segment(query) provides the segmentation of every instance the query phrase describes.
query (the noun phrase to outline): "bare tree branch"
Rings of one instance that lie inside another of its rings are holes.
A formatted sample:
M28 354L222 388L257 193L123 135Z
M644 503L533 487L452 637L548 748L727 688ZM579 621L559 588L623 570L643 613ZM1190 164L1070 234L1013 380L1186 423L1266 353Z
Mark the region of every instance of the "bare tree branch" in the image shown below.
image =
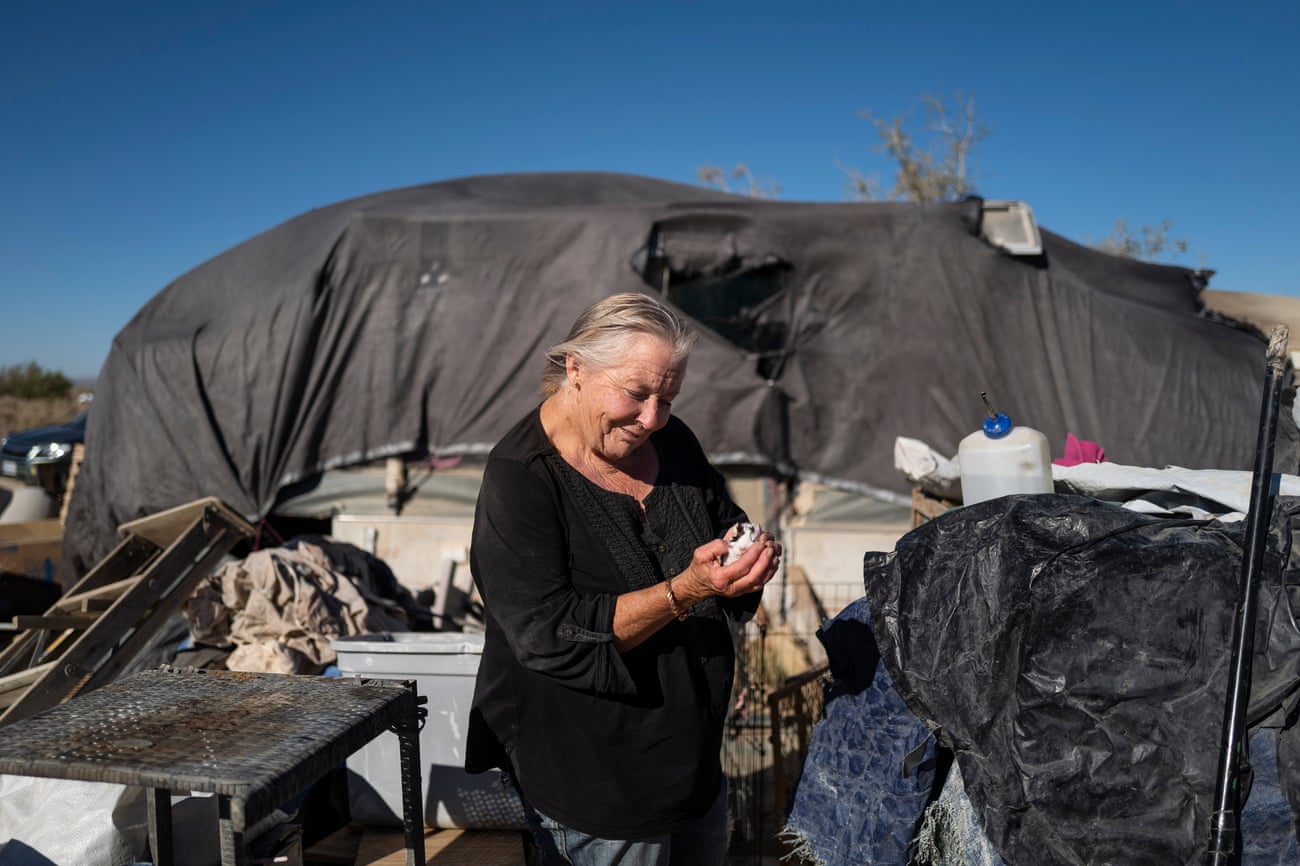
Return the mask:
M1098 250L1122 257L1150 261L1187 252L1190 246L1186 240L1171 236L1173 221L1165 217L1158 226L1144 225L1135 231L1130 228L1126 219L1118 217L1110 234L1100 241L1089 240L1088 245Z
M875 149L888 155L897 165L894 184L888 196L891 200L927 202L958 199L974 191L975 185L971 176L979 144L988 135L988 129L976 114L974 96L957 91L954 96L957 108L956 119L942 97L928 94L922 96L926 119L920 130L922 141L919 145L909 130L912 119L910 112L887 120L877 117L868 110L859 111L857 115L872 123L880 142Z
M957 200L978 192L975 180L979 147L990 131L977 114L974 93L956 90L950 103L942 94L925 93L920 97L924 112L924 122L914 124L911 111L885 120L865 108L856 114L871 123L878 141L874 149L888 156L895 163L895 174L889 192L883 194L881 180L835 158L835 166L845 177L844 197L852 201L898 201L931 202ZM1087 240L1089 246L1120 256L1148 261L1188 252L1188 241L1172 236L1172 220L1166 218L1157 225L1145 225L1133 230L1124 218L1117 219L1110 235L1100 241ZM697 177L703 185L756 198L770 199L779 197L780 187L774 180L757 178L744 163L738 163L730 172L714 164L697 168Z
M780 197L780 185L774 179L760 179L743 163L737 163L730 173L716 165L710 164L698 167L696 171L696 177L703 185L729 192L734 192L761 199L775 199ZM743 189L733 189L728 179L743 182Z

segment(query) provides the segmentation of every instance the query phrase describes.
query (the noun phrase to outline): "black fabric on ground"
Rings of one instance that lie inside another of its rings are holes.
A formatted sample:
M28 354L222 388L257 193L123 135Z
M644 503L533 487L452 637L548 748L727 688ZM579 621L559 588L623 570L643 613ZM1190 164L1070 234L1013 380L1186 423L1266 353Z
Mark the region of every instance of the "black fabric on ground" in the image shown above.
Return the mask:
M1050 495L1005 497L947 513L903 537L892 555L866 558L865 583L875 637L896 687L910 708L955 751L967 789L988 838L1008 863L1063 864L1199 864L1204 854L1218 763L1241 551L1242 524L1152 518L1084 497ZM1300 588L1292 534L1300 499L1277 500L1260 588L1249 722L1294 718L1300 683L1300 636L1289 597ZM1295 760L1278 760L1283 791L1296 792Z
M1186 269L1117 259L1043 231L1044 255L1028 259L1009 256L978 236L978 202L821 204L763 201L641 177L593 172L472 177L370 195L311 211L251 239L184 274L153 297L117 335L98 379L86 435L86 458L70 503L64 560L78 576L112 550L120 523L208 495L253 520L268 515L283 488L331 468L411 451L483 456L537 397L543 355L590 302L616 291L660 291L708 324L674 411L693 428L715 463L754 465L904 502L909 486L892 464L894 438L910 435L949 455L982 418L981 390L1016 421L1043 431L1059 452L1067 432L1101 443L1112 460L1132 465L1249 469L1264 365L1265 338L1200 316L1197 296L1202 277ZM1299 452L1295 424L1287 410L1278 433L1277 467L1294 472Z

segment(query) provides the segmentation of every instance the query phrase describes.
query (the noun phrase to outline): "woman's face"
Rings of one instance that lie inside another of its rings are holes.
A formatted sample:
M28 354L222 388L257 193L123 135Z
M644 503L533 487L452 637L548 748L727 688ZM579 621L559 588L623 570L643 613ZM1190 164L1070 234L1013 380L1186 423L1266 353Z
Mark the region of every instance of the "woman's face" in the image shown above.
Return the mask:
M567 374L574 391L577 421L585 446L606 461L617 462L627 457L647 441L651 433L663 427L668 421L671 404L678 394L686 368L685 360L673 364L671 344L657 337L641 334L630 339L620 362L612 367L596 369L586 366L572 355L567 358Z

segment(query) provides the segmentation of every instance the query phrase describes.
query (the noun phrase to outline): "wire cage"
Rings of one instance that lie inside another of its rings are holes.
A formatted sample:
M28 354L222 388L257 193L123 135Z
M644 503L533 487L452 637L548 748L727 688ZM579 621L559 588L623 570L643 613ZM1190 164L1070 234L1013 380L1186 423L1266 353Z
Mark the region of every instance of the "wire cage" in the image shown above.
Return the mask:
M819 586L814 592L799 571L793 568L790 582L798 586L800 616L783 616L779 624L766 614L766 603L754 620L738 631L737 674L735 692L723 745L723 767L729 782L729 806L732 823L727 863L737 866L757 866L791 856L779 838L793 800L814 726L821 719L828 668L816 631L821 625L862 594L861 584Z

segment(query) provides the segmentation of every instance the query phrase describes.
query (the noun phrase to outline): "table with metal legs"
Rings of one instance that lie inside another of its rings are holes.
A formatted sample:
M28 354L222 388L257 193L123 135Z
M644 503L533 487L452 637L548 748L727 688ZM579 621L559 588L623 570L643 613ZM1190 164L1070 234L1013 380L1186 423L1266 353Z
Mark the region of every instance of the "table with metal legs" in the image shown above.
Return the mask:
M249 827L343 762L347 756L389 729L399 738L407 866L425 866L424 837L418 738L420 707L413 682L351 678L330 678L164 668L141 672L0 729L0 773L142 786L147 792L150 846L156 865L172 864L171 793L210 793L218 797L222 864L244 866L249 862L244 836Z

